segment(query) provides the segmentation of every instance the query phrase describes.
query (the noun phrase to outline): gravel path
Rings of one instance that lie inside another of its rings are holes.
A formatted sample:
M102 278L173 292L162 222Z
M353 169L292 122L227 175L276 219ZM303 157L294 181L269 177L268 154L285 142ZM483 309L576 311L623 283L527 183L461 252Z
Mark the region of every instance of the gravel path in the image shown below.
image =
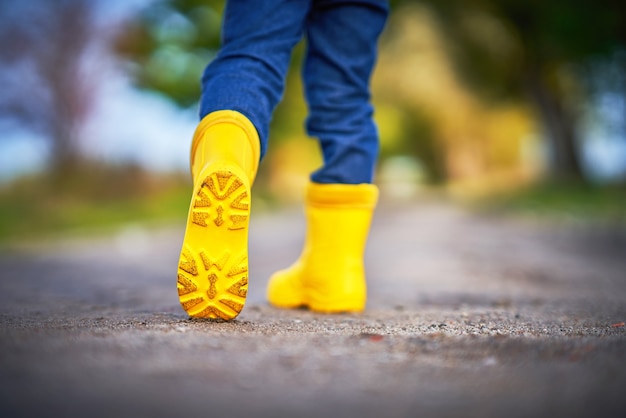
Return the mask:
M566 223L560 225L475 215L448 204L429 202L380 206L375 216L367 252L369 295L368 309L361 315L321 315L302 310L282 311L266 306L264 288L270 273L289 264L298 255L303 237L303 219L299 210L253 214L251 228L250 285L248 301L239 319L228 323L188 320L178 303L174 277L183 226L163 227L130 226L107 238L71 239L1 250L0 256L0 415L4 417L42 416L95 417L247 416L264 417L413 417L528 417L623 417L626 378L626 233L615 228Z

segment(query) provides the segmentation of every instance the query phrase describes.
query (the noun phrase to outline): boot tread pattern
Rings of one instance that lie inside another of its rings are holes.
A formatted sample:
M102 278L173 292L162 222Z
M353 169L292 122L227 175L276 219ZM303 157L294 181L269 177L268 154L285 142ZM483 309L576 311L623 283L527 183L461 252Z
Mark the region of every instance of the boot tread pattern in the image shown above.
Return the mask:
M191 250L187 248L183 252L184 263L195 265L197 272L196 276L183 270L180 265L177 285L179 297L183 307L192 317L202 317L232 319L243 310L248 288L248 272L245 257L233 257L226 251L220 258L221 263L211 262L205 262L208 258L205 250L200 250L197 254L193 254Z
M180 302L187 313L192 317L230 320L237 316L243 308L248 288L247 235L233 235L241 233L237 230L246 229L249 216L248 190L241 179L230 171L220 170L207 175L194 197L189 221L187 234L201 234L194 237L199 239L186 241L183 246L178 267L177 286ZM189 244L193 242L207 242L204 246Z
M235 175L228 171L217 171L206 177L195 197L193 206L192 217L192 222L197 225L205 227L208 226L208 221L212 221L217 227L221 227L228 222L228 229L240 229L244 228L249 216L249 204L243 200L248 199L248 193L241 180ZM225 217L230 221L226 222Z

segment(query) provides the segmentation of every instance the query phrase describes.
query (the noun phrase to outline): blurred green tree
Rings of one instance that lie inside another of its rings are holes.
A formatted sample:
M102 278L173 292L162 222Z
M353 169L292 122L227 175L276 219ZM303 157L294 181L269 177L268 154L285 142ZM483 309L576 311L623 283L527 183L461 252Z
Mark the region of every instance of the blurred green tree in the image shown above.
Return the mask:
M114 45L115 51L124 58L138 87L159 92L183 107L188 107L196 104L200 97L200 78L205 67L213 58L219 46L220 38L221 16L225 0L165 0L150 4L134 19L128 22L124 28L118 32Z
M584 0L422 0L437 14L441 29L447 38L448 49L462 78L479 93L489 100L520 99L528 101L535 109L538 118L542 121L549 145L551 160L550 168L553 179L581 181L584 177L581 164L579 124L581 105L590 98L586 87L592 85L593 72L585 70L600 60L610 60L626 48L626 14L622 0L598 0L591 2ZM413 0L392 0L393 8L411 4Z

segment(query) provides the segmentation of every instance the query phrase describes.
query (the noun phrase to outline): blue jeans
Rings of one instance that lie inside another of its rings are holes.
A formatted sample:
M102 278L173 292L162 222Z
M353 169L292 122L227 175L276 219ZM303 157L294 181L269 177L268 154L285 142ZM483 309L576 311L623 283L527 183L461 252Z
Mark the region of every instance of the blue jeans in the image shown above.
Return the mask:
M372 118L373 109L370 103L369 81L376 58L376 45L388 14L388 0L228 0L224 14L222 32L222 45L217 56L207 67L202 79L201 118L214 111L227 109L239 111L251 120L260 135L262 158L267 150L269 125L273 111L283 95L285 78L293 47L306 35L307 49L302 73L309 113L306 125L308 135L319 138L325 165L311 175L311 181L318 183L360 184L372 182L379 147L377 129Z

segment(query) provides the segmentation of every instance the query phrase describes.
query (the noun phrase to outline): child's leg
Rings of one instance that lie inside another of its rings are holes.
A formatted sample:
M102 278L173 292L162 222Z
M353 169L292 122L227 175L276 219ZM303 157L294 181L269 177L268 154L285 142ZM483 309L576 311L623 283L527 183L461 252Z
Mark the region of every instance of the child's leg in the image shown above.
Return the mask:
M269 124L272 113L282 97L285 77L293 48L303 35L304 25L312 0L236 0L227 2L224 14L222 32L222 46L217 56L206 69L202 81L202 97L200 107L201 118L212 112L225 109L238 111L249 119L258 131L261 143L261 158L266 153Z
M325 312L358 311L364 309L366 301L366 285L363 264L363 256L371 219L379 191L371 183L378 150L378 134L372 118L373 109L369 102L369 80L376 57L376 43L387 17L387 4L383 1L356 1L327 0L315 2L307 22L308 51L304 68L304 80L310 111L307 127L310 134L320 139L324 157L324 166L312 175L305 201L307 224L306 240L300 258L289 268L273 274L268 286L267 296L272 305L288 308L304 305L313 310Z
M371 183L378 152L378 133L372 118L373 111L370 101L369 81L376 59L377 41L387 19L388 7L386 0L353 1L329 0L316 2L309 15L306 32L308 47L303 73L306 95L309 106L308 132L311 136L319 138L324 158L324 166L312 175L312 181L318 183L339 183L348 184Z
M239 315L246 299L248 284L248 225L251 201L250 191L260 159L266 148L270 117L282 94L285 75L293 45L301 38L305 17L308 11L309 0L294 1L280 0L235 0L227 3L223 26L223 45L217 57L206 69L203 79L203 92L201 102L201 121L195 134L192 145L192 171L194 187L178 269L178 291L181 304L190 316L229 319Z

